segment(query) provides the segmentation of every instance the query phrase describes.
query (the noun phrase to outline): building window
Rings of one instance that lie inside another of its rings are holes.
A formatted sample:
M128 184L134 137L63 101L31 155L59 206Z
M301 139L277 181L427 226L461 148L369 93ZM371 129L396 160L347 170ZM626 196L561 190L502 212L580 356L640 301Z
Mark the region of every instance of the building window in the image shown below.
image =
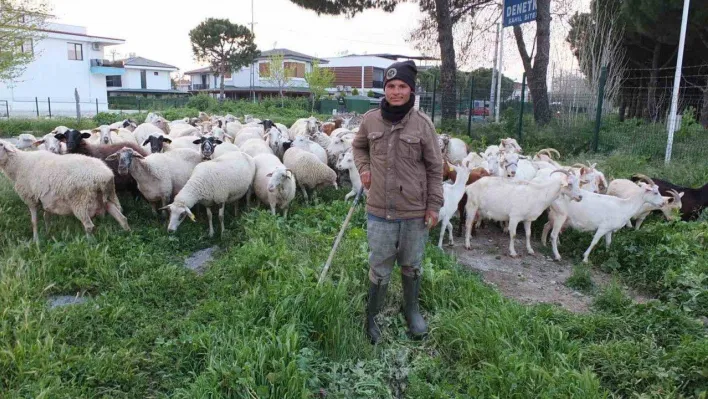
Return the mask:
M122 78L119 74L114 76L106 76L106 86L109 87L122 87Z
M384 74L384 69L378 68L373 68L373 76L372 87L375 88L383 88Z
M224 78L227 79L231 79L232 77L232 73L229 71L224 73Z
M141 83L141 87L142 89L146 89L147 88L146 79L147 81L146 74L146 70L141 70L140 73Z
M266 62L262 63L259 63L259 73L260 77L266 77L266 78L270 76L270 64Z
M71 60L83 60L83 55L82 44L72 43L68 43L68 59Z
M284 69L292 71L291 72L291 76L295 78L304 78L305 76L305 65L304 63L296 62L284 62Z
M160 74L158 72L154 72L154 76L158 76Z
M29 38L28 41L22 43L22 44L20 47L20 52L25 53L33 53L33 39Z

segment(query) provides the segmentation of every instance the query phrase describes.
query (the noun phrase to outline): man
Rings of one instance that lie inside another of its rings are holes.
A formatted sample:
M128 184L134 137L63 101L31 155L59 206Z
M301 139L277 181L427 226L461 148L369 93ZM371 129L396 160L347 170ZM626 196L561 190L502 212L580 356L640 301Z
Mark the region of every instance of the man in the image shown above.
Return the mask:
M366 330L373 344L378 342L381 332L374 319L383 305L394 262L398 262L401 269L404 298L404 311L411 336L417 340L427 334L427 325L420 313L418 302L423 254L428 235L428 230L437 224L438 214L443 202L442 177L442 158L433 123L424 113L413 108L415 84L417 69L412 61L393 63L386 71L384 85L385 96L379 109L369 111L365 116L352 144L355 161L363 184L369 190L367 200L370 285L367 308Z

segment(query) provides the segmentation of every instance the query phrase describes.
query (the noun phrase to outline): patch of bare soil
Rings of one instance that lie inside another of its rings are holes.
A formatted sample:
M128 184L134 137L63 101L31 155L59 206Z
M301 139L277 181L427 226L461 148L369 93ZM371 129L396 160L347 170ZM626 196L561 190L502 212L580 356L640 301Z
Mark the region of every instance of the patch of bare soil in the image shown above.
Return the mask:
M508 255L509 236L494 226L488 226L478 231L477 237L472 237L470 250L464 249L464 237L455 237L455 247L445 247L446 252L453 253L459 263L481 274L485 282L497 288L506 296L525 304L549 303L557 305L569 311L579 313L589 312L593 297L567 287L564 283L572 273L572 264L566 261L554 262L550 256L544 255L540 241L532 239L532 247L537 254L531 256L526 252L523 228L516 237L515 247L519 257L514 259ZM599 290L611 282L613 276L591 267L592 281ZM625 287L625 292L636 302L644 303L650 299ZM447 235L443 243L447 244Z

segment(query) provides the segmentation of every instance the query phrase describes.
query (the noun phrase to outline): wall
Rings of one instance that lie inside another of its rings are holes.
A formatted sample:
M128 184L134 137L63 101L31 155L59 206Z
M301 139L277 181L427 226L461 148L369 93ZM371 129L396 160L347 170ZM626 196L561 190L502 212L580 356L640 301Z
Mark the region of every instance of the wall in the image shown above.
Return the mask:
M107 110L107 97L105 75L91 74L90 69L90 60L96 58L104 58L103 45L98 52L91 50L90 38L63 34L49 34L43 40L34 44L35 59L26 69L22 76L14 82L0 82L0 114L4 114L4 101L8 101L11 115L22 116L31 116L36 115L35 97L39 100L40 114L48 113L47 97L51 97L52 101L51 107L54 114L62 112L75 112L74 88L78 89L81 101L88 103L94 103L98 98L99 110ZM83 44L83 60L79 61L68 59L67 42ZM93 110L95 114L95 104Z
M137 67L130 67L126 69L125 73L122 77L122 88L141 89L141 70L146 70L146 77L147 89L162 90L171 90L171 84L169 71ZM158 72L159 76L154 76L154 72Z
M395 61L385 58L370 56L349 56L347 57L338 57L328 58L329 63L321 66L324 67L354 67L369 66L381 68L387 68Z

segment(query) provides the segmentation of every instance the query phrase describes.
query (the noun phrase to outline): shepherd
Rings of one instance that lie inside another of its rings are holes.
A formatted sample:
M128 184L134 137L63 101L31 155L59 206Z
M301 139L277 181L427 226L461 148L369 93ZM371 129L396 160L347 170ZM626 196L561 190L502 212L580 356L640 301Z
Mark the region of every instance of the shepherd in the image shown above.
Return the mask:
M372 343L378 343L382 333L374 318L382 308L394 265L397 261L401 269L404 304L403 308L410 335L413 339L423 338L427 333L427 325L419 310L419 295L421 282L422 262L429 229L436 225L443 202L442 177L442 156L433 124L426 114L414 108L417 68L412 61L393 63L386 71L384 85L385 97L381 102L380 108L367 112L352 144L355 161L363 186L368 189L367 206L367 234L369 249L369 288L365 328Z

